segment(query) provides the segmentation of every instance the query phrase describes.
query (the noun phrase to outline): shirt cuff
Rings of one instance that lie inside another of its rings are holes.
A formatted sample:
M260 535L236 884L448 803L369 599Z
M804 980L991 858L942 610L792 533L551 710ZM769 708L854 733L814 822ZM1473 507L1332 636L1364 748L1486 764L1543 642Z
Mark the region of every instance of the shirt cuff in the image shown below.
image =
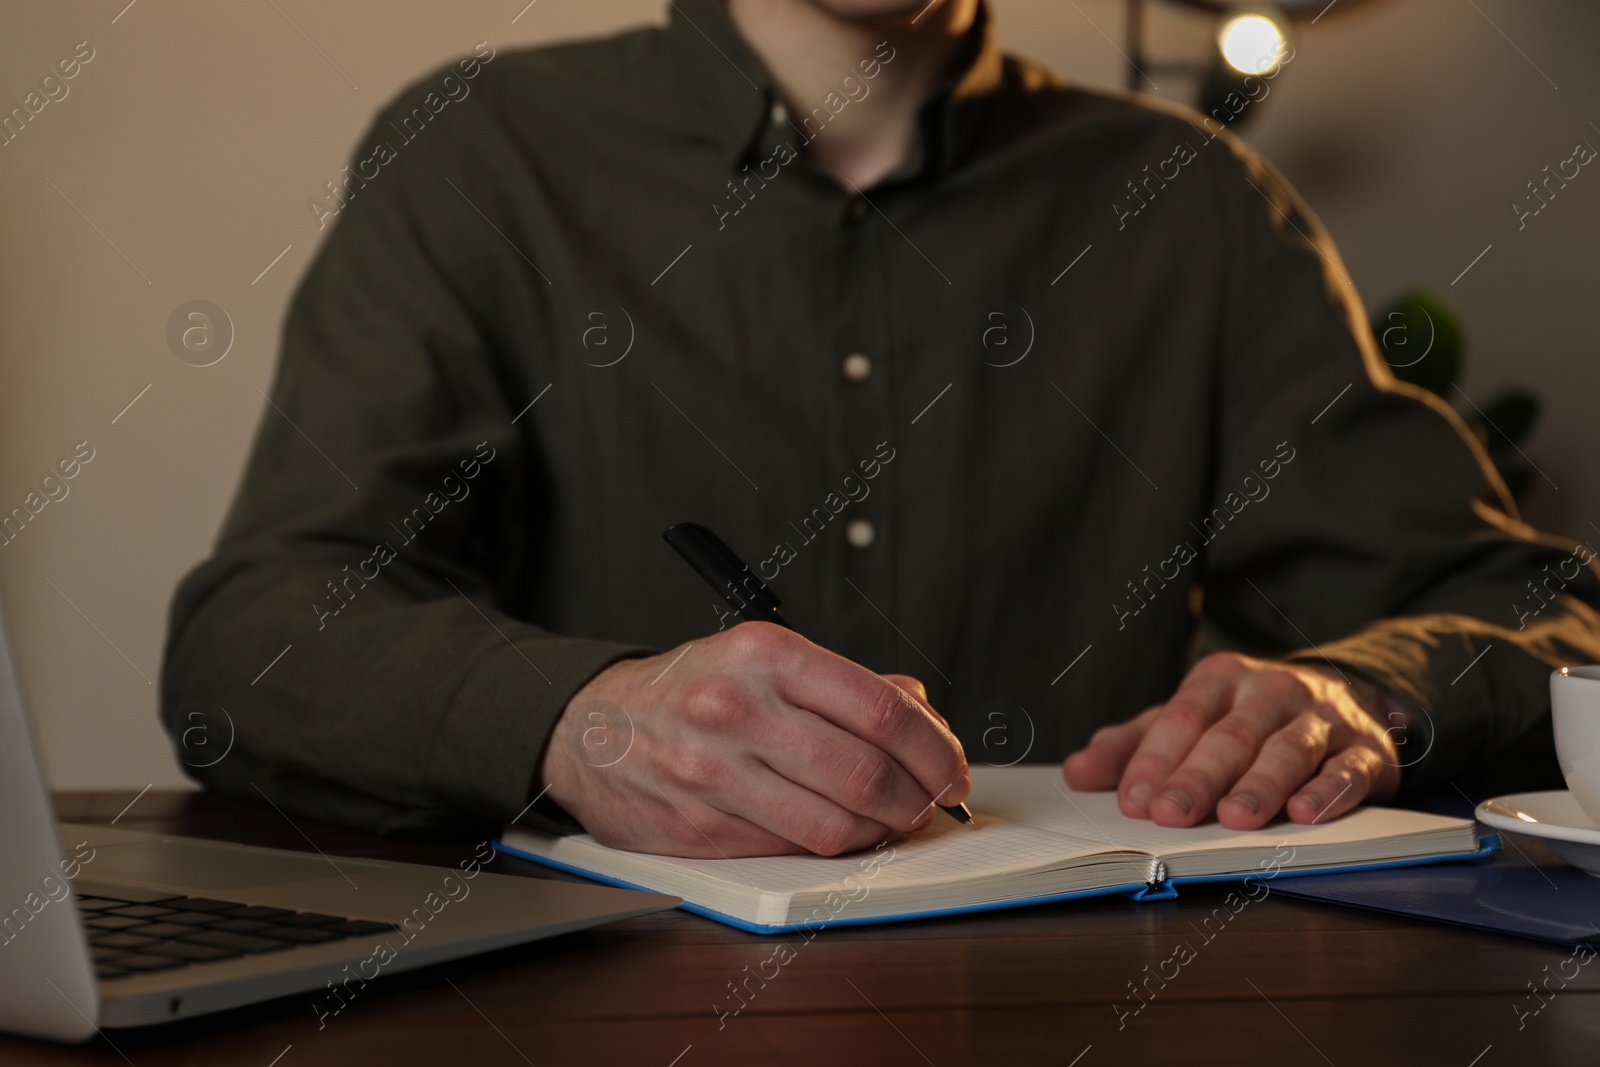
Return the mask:
M1359 674L1382 688L1402 705L1409 723L1394 734L1402 775L1401 796L1416 796L1447 789L1454 775L1488 747L1493 715L1482 679L1459 680L1475 654L1467 642L1436 639L1421 643L1411 634L1386 632L1381 623L1350 637L1286 655L1284 660L1309 666L1332 664L1342 670ZM1442 717L1450 720L1449 730L1439 729ZM1450 685L1454 676L1461 684Z
M606 641L569 638L542 633L501 645L479 657L450 706L436 740L428 771L429 786L463 809L502 823L516 820L520 825L555 833L581 832L582 826L548 797L531 804L546 786L533 780L555 724L573 695L602 670L620 660L656 654L656 649Z

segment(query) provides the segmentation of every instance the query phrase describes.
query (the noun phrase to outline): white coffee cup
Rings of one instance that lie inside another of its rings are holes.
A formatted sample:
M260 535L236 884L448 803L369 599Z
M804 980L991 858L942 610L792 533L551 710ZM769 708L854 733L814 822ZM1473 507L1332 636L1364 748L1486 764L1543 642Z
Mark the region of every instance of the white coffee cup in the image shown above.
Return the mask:
M1579 666L1555 670L1550 678L1554 735L1559 764L1569 789L1579 805L1596 825L1600 827L1600 666Z

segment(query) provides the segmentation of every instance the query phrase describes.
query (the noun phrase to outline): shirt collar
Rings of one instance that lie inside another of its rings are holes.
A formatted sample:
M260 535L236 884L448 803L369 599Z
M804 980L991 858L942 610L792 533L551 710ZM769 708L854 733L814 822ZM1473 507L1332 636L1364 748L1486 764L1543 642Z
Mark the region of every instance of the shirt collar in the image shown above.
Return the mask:
M1003 86L1006 62L998 42L997 31L986 0L981 0L977 17L952 73L923 107L924 140L932 143L931 161L938 169L947 170L970 157L976 148L987 117Z
M670 18L664 37L680 85L696 111L694 132L713 140L735 170L773 125L773 106L780 99L768 70L734 27L723 0L670 0ZM919 149L913 164L893 177L948 170L968 158L977 146L986 115L1004 82L1005 62L986 0L981 0L978 15L952 73L938 87L919 112Z

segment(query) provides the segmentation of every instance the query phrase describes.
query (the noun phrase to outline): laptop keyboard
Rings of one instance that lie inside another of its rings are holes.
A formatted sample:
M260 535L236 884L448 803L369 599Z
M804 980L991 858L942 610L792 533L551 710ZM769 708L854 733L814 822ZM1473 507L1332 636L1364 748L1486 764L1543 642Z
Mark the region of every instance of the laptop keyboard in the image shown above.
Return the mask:
M396 932L392 924L278 908L245 905L237 902L109 886L81 886L75 898L88 938L98 978L110 979L348 939Z

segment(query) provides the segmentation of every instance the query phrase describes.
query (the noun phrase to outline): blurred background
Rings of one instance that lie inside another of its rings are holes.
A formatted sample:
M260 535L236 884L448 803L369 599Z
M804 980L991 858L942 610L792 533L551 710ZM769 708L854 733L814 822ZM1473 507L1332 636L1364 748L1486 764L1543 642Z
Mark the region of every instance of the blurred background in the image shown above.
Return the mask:
M193 0L108 0L66 5L0 0L0 109L24 111L0 136L0 515L19 505L83 441L94 457L0 552L0 579L48 767L57 788L176 786L186 781L156 718L156 686L170 594L181 575L209 552L265 402L285 306L322 236L307 200L323 194L376 110L403 84L485 41L500 50L664 21L666 0L241 1L224 6ZM1488 413L1485 437L1522 493L1526 519L1600 547L1600 473L1591 408L1599 399L1600 168L1576 163L1575 146L1600 144L1600 4L1570 0L1323 0L1303 4L1291 27L1294 57L1272 80L1270 95L1247 109L1239 132L1283 170L1330 229L1398 367L1440 340L1418 372L1467 414ZM1125 0L990 0L1004 44L1084 86L1124 89L1132 77L1146 93L1194 104L1218 53L1218 16L1201 5L1147 1L1135 36ZM169 323L208 301L212 334L169 338ZM61 60L77 58L76 77L39 87Z

